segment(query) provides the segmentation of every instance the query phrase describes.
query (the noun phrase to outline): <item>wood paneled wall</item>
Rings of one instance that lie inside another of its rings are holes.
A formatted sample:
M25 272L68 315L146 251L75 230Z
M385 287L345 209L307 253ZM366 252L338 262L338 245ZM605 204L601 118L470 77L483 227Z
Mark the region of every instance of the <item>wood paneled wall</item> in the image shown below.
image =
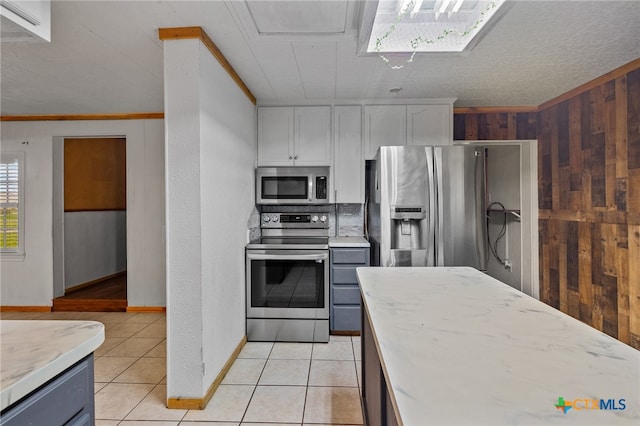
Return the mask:
M460 112L462 109L454 109L454 140L521 140L536 139L537 135L537 114L535 111L529 112Z
M640 67L631 70L553 105L545 106L538 113L539 173L539 210L540 294L542 301L640 350Z
M122 138L97 138L77 139L65 139L64 144L64 212L77 211L126 210L126 140Z
M542 301L640 350L640 61L635 61L596 80L585 89L577 88L541 106L539 111L486 111L470 109L454 109L454 140L538 139L540 287L540 296Z

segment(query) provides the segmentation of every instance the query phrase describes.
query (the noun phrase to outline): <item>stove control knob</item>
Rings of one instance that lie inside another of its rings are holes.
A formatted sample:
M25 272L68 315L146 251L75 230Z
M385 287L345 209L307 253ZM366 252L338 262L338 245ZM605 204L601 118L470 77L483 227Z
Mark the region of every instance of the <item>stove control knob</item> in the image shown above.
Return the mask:
M320 219L320 220L322 223L326 223L327 219L327 216L323 215L322 215Z
M274 222L274 223L279 221L279 217L275 215L274 214L271 218L272 222Z
M270 217L266 215L264 216L263 217L263 221L267 223L270 222Z
M318 222L319 218L317 215L313 215L311 219L312 221L312 222L316 223Z

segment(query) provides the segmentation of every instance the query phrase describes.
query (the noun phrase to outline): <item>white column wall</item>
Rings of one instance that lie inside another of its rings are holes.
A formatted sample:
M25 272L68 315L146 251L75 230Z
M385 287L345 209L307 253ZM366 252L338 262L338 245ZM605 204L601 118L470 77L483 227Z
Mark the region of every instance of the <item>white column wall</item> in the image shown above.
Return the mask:
M25 257L23 261L2 260L0 267L0 304L6 306L51 306L53 295L53 162L53 139L62 137L121 136L127 139L127 226L128 304L132 306L165 306L164 231L164 181L163 120L102 120L96 121L0 122L1 146L2 151L25 151Z
M211 385L245 334L244 302L245 298L244 257L248 218L254 206L253 181L256 153L256 129L255 108L199 40L164 40L167 212L167 354L168 358L167 385L167 398L203 398Z
M240 341L245 335L245 247L247 236L247 224L255 205L254 189L255 185L254 174L257 152L256 108L246 97L209 52L204 45L200 44L201 55L200 74L200 85L201 156L200 160L202 199L203 319L204 352L205 366L205 385L212 383Z

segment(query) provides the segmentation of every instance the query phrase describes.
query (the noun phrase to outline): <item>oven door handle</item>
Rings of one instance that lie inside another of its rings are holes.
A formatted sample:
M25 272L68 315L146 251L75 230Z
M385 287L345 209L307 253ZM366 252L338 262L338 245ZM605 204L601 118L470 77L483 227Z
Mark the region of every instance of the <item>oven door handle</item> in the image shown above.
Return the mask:
M281 254L259 254L247 253L247 258L257 260L328 260L328 253L308 254L297 254L293 253Z

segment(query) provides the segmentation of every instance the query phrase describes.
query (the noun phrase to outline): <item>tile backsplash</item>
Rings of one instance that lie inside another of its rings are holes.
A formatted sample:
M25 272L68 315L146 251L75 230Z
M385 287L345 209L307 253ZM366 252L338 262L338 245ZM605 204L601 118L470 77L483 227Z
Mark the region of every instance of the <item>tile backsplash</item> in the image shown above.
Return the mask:
M364 235L364 209L362 204L337 204L336 224L337 236L360 236Z

